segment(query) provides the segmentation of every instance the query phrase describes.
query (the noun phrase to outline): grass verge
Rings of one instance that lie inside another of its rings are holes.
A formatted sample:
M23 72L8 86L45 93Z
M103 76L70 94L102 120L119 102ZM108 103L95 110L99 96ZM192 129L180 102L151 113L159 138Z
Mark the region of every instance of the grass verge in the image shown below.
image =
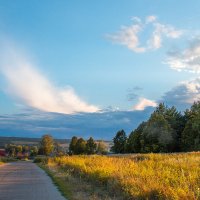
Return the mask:
M66 178L66 176L59 176L59 173L57 171L53 170L46 165L41 163L37 163L38 166L45 171L47 175L51 178L53 182L57 187L58 189L61 193L66 199L74 200L72 196L71 190L70 189L71 187Z
M62 195L69 200L124 200L124 199L120 194L110 193L111 192L107 190L107 188L101 185L92 183L78 174L74 174L73 170L60 167L56 165L52 164L48 164L43 162L44 163L37 163L37 165L41 168L50 176L54 183L58 188Z

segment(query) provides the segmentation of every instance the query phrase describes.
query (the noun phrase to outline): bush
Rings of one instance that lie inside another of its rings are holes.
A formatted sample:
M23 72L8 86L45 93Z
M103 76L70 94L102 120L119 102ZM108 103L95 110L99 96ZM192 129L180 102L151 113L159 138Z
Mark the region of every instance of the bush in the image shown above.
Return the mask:
M48 160L48 157L41 156L37 156L36 158L35 156L34 163L41 163L46 164Z

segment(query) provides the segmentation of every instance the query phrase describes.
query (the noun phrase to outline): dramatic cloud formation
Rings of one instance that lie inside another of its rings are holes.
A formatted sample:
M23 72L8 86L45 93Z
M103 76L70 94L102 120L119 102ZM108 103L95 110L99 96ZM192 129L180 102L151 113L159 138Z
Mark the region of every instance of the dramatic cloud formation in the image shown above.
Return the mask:
M186 50L172 52L168 53L168 57L169 56L166 62L165 63L170 65L171 68L178 71L185 71L195 73L200 73L200 37L198 37L191 42L188 48L184 49Z
M90 105L85 102L79 97L77 95L72 88L66 88L62 89L55 86L43 75L36 69L34 65L23 56L18 53L20 52L15 49L10 49L5 52L1 52L0 60L1 59L0 65L0 69L8 84L8 92L23 101L27 105L40 110L45 111L51 112L64 113L69 114L77 112L95 112L99 110L96 106Z
M141 19L138 17L133 17L132 20L135 23L129 26L122 26L120 30L117 33L113 34L108 34L107 37L109 39L115 43L123 45L127 47L131 50L137 53L147 52L145 51L159 49L162 45L163 38L170 38L175 39L180 37L183 33L183 31L177 29L171 25L166 24L162 24L158 21L156 16L147 16L145 22L143 23ZM153 29L153 30L147 41L143 41L145 45L141 45L140 37L140 33L141 34L148 30L149 29Z
M186 81L181 83L177 86L175 87L171 90L166 93L165 94L162 99L167 104L172 106L173 105L181 109L184 109L188 107L196 101L199 101L200 99L200 78L196 78L196 79L190 81Z
M133 110L136 110L141 111L148 107L156 107L157 105L158 104L154 101L144 98L140 98L138 103L133 107Z

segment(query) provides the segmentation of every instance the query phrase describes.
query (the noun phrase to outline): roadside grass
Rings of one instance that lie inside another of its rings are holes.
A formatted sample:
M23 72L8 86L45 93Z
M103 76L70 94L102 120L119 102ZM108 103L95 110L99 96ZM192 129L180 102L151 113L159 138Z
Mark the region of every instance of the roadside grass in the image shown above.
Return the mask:
M68 190L66 196L70 199L84 200L85 199L131 199L147 199L151 200L158 199L167 199L196 200L200 199L200 152L192 153L170 154L143 154L122 156L118 157L98 156L68 156L49 158L44 166L49 169L51 173L53 173L54 180L58 186L62 190ZM76 188L81 188L81 196L73 196ZM63 179L61 186L57 183ZM86 196L93 190L90 197Z
M65 198L73 199L72 196L70 188L70 184L69 186L67 179L66 181L66 176L64 173L61 177L57 171L53 170L46 165L43 164L45 163L38 163L36 164L46 172L48 176L50 176L53 182L57 187L58 189Z
M81 176L77 175L77 176L69 170L58 166L54 164L45 164L45 162L37 163L37 165L43 169L52 179L54 183L65 198L69 200L123 200L123 197L119 194L117 198L115 194L114 195L108 194L110 193L104 189L106 188L99 185L95 185L82 178Z

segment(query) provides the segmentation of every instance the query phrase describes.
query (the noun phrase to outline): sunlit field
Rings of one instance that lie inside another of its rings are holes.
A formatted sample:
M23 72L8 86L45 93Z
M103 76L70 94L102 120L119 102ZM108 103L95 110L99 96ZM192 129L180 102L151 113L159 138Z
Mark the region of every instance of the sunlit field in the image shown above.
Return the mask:
M84 179L93 184L98 185L105 186L106 190L117 195L117 193L123 194L124 199L200 199L200 153L185 153L183 154L158 154L136 155L131 155L120 157L98 156L70 156L51 158L48 161L48 166L55 165L71 173Z

